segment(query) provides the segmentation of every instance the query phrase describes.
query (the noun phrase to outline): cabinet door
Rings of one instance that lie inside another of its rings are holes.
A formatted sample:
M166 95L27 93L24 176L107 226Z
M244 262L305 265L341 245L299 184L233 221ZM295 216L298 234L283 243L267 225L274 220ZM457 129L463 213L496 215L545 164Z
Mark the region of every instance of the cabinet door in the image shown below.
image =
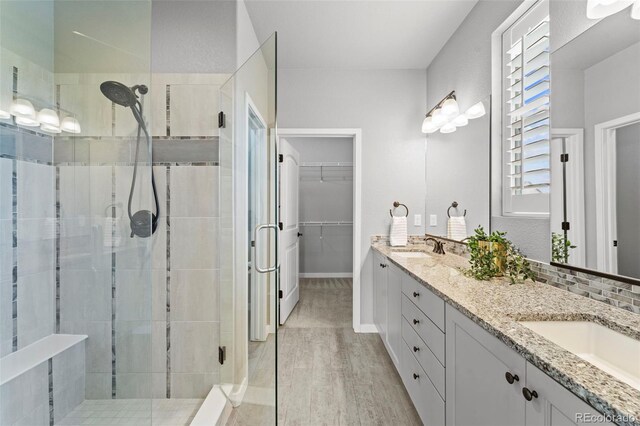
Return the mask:
M375 253L374 258L373 272L374 290L374 322L383 341L386 341L387 303L387 277L386 258L378 253Z
M397 369L399 369L400 352L402 339L401 335L402 317L401 309L402 287L402 279L404 274L395 265L389 264L388 271L387 280L387 345L392 359Z
M526 369L526 386L528 390L536 395L531 401L525 402L526 426L565 426L587 424L610 425L614 424L606 421L597 411L536 367L527 362Z
M525 377L525 360L493 336L451 306L446 305L446 425L497 426L501 425L516 426L524 424L525 412L525 400L522 395ZM510 384L506 379L506 372L519 377Z

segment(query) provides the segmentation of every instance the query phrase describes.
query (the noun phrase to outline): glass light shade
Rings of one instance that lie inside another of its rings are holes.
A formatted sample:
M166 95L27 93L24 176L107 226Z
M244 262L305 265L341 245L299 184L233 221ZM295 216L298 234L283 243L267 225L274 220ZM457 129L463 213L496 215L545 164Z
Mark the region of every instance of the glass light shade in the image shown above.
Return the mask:
M634 0L588 0L587 5L587 18L592 19L599 19L604 18L611 15L619 12L632 4ZM633 17L633 11L632 14Z
M37 119L41 124L47 125L53 127L60 127L60 121L58 116L56 112L51 109L45 108L40 110L38 114Z
M0 119L9 119L11 116L11 114L3 110L0 110Z
M467 114L462 113L464 114L460 114L452 120L452 124L456 126L457 127L462 127L467 125L468 123L468 119L466 115Z
M452 122L448 122L450 123L447 123L440 128L440 132L444 134L452 133L455 132L456 128L456 127Z
M447 119L446 117L443 113L441 108L437 108L432 114L432 123L438 127L446 123Z
M438 126L435 125L431 116L427 116L424 120L422 124L422 132L428 134L436 132L438 130Z
M10 108L10 114L16 117L20 117L29 119L36 122L36 113L33 105L30 101L23 99L16 99L12 104Z
M448 98L443 104L441 110L442 108L442 113L447 117L454 117L459 114L459 108L458 104L456 100L452 98Z
M61 130L59 126L55 126L47 124L42 123L40 126L40 129L45 132L49 133L53 133L57 134L61 133Z
M640 0L635 0L635 1L632 7L631 16L633 19L640 20Z
M30 118L18 116L14 119L16 120L16 124L27 127L35 127L39 126L39 122L36 120Z
M81 127L79 123L75 118L71 117L65 117L62 121L60 126L62 131L69 133L77 134L81 132Z
M485 115L486 111L483 103L482 102L478 102L470 107L465 113L466 117L469 119L473 119L481 117Z

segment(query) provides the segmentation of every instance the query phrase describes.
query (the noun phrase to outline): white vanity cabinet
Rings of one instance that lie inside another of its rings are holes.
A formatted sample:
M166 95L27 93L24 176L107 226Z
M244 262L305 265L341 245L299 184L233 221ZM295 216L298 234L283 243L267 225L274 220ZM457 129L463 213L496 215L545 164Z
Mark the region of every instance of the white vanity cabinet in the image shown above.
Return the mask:
M377 253L374 256L373 276L374 288L374 321L383 342L396 368L400 370L401 321L402 317L401 310L402 278L404 274L398 267L388 262L387 258Z
M374 252L373 278L374 290L374 322L390 356L424 425L477 426L560 426L590 424L611 425L594 409L464 314L450 305L380 253Z
M606 425L614 425L608 422L594 409L532 364L527 362L526 371L526 386L529 391L538 395L525 405L525 425L530 426L558 426L591 424Z
M587 416L598 416L595 410L572 393L471 320L448 304L446 310L446 334L447 338L446 357L447 366L446 373L446 424L463 426L472 425L496 425L557 426L578 425L587 423L605 425L611 425L603 420L598 423L593 417L589 420L584 420Z
M373 263L374 310L374 323L383 342L386 342L387 324L387 288L388 284L387 273L387 266L388 262L387 258L378 252L374 252Z
M489 426L504 425L516 426L525 424L525 400L522 395L526 370L526 361L519 355L461 313L447 304L446 309L446 401L446 424L463 426L472 425L485 425ZM507 380L507 373L511 375L513 383Z
M401 335L402 319L401 304L402 292L402 280L405 275L399 268L392 264L389 264L387 278L387 325L386 344L389 353L398 371L400 371L400 365L401 347L402 339Z

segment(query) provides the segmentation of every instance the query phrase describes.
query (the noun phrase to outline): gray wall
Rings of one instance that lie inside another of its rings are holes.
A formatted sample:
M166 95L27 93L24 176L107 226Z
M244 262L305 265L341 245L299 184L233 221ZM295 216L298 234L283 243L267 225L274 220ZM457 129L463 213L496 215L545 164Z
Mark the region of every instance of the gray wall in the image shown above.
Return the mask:
M618 259L618 273L625 276L640 277L640 234L640 227L638 223L638 212L640 212L640 169L638 165L640 161L640 123L616 130L617 161L617 195Z
M165 73L223 73L236 71L236 0L200 1L172 1L154 0L152 7L152 40L151 63L152 72Z
M362 128L362 264L355 267L361 267L361 320L363 324L372 324L372 268L369 236L376 234L388 234L390 220L388 211L395 199L409 206L411 214L424 212L425 176L424 150L425 140L420 128L425 111L426 93L424 70L342 70L320 69L280 69L279 73L278 114L280 128ZM409 234L424 234L424 226L414 226L410 219Z
M596 209L595 178L595 144L594 125L640 111L640 42L585 70L585 183L587 267L595 268L597 264L596 239L596 220L595 213Z
M480 118L471 120L468 125L450 134L442 134L438 132L428 135L427 140L426 165L426 229L429 234L447 236L447 210L455 200L459 203L458 211L451 209L451 216L460 216L466 210L467 235L472 235L474 229L480 225L489 230L490 200L490 175L488 165L490 153L490 113ZM430 226L430 215L437 215L437 226ZM487 112L490 108L488 97L484 102Z
M325 168L323 172L323 181L320 181L320 168L312 167L302 167L300 171L299 202L301 222L318 221L353 221L353 168ZM300 273L326 274L343 273L351 273L353 269L353 226L328 226L321 228L317 226L300 227L303 235L300 241ZM320 162L353 162L353 143L351 138L286 138L299 153L301 163Z
M455 89L458 96L460 106L463 110L480 100L487 98L491 93L491 35L504 20L520 5L521 1L504 1L480 0L434 60L427 70L428 105L434 105L450 91ZM542 260L549 260L549 219L527 219L504 217L494 211L491 220L492 229L508 232L508 237L530 257ZM470 162L466 166L477 169L477 173L482 174L489 168L489 159L484 164L472 159L477 166ZM482 210L484 205L466 207L469 209ZM489 192L489 188L482 188L482 192ZM471 160L470 157L460 155L461 161L463 157ZM426 160L431 164L431 159Z

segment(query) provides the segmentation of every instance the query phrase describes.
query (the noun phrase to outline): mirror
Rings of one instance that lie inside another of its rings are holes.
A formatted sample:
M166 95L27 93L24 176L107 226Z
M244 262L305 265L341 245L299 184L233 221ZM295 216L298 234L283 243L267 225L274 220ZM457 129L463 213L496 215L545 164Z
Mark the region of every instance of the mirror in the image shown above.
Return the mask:
M427 135L426 152L426 188L425 213L426 233L459 241L473 234L473 230L480 225L489 231L490 215L490 172L487 166L490 161L490 96L482 100L486 113L480 117L469 120L466 126L456 128L456 132L443 134L439 131ZM460 93L457 98L462 112L480 100L462 101L464 94ZM448 213L454 219L449 220ZM457 207L451 206L456 201Z
M551 119L552 157L551 171L552 177L551 216L552 262L640 279L640 21L631 19L628 9L599 21L577 22L574 16L559 13L554 17L552 9L551 22L560 34L578 34L554 50L551 55L552 81Z

